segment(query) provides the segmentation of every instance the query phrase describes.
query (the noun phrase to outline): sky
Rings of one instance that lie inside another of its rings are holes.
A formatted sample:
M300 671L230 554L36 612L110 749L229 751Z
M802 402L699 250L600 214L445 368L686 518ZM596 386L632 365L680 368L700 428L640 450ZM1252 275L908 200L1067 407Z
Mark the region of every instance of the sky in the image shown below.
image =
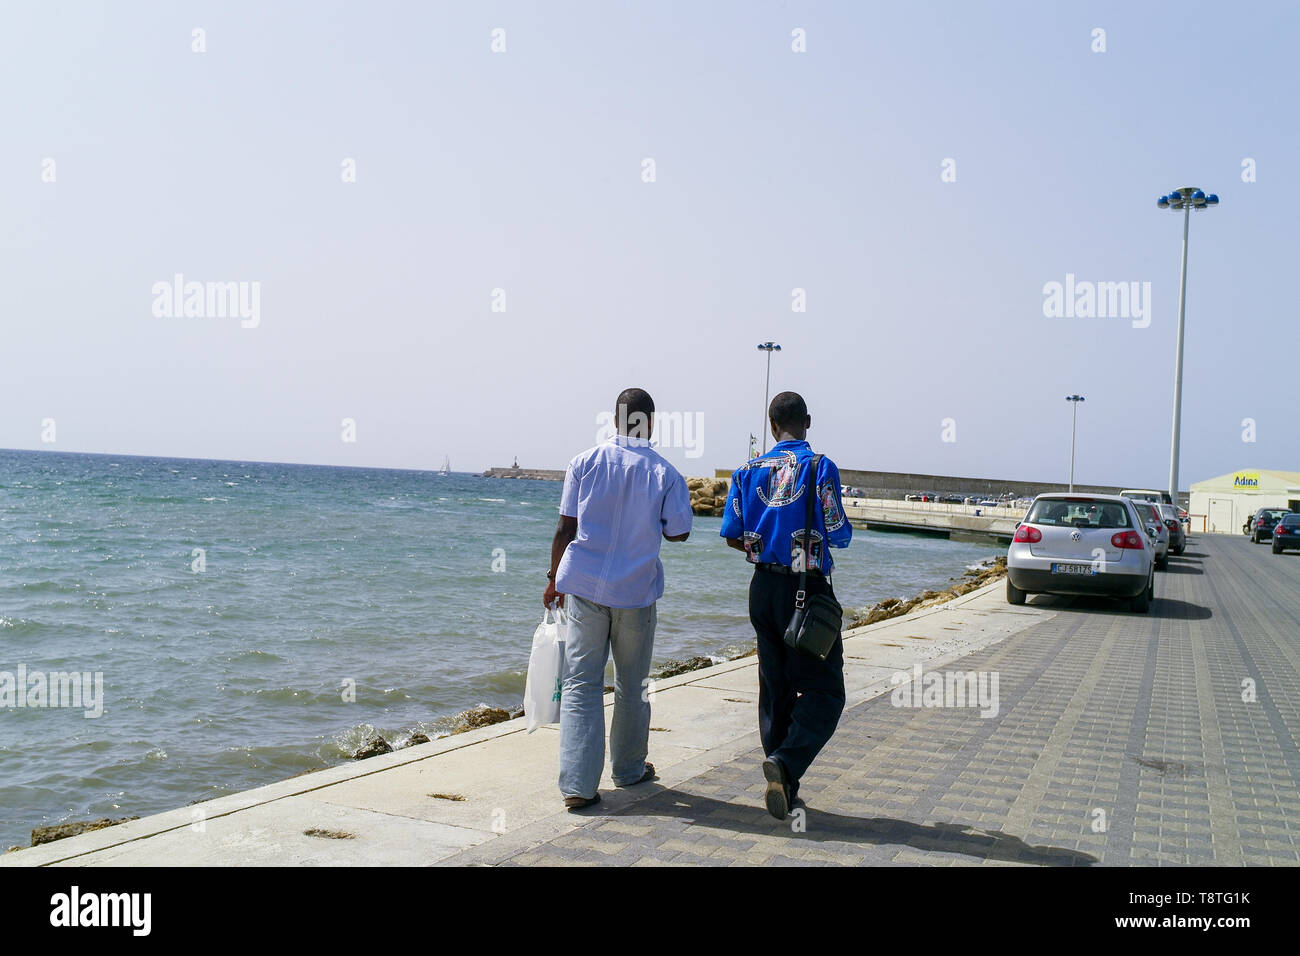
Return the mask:
M1297 4L704 2L12 3L0 7L0 184L0 448L416 468L559 467L603 436L618 391L639 385L656 399L664 455L687 475L737 467L763 422L766 357L755 345L775 340L770 390L803 393L813 418L810 441L843 467L1064 482L1072 443L1070 393L1080 393L1075 476L1080 483L1166 488L1168 481L1183 214L1157 209L1157 197L1183 185L1218 194L1220 206L1191 214L1180 485L1244 468L1300 470L1295 407L1294 230L1268 198L1296 179L1295 56L1300 20ZM1139 292L1123 315L1047 315L1050 283L1123 283ZM241 283L245 308L221 301L225 283Z

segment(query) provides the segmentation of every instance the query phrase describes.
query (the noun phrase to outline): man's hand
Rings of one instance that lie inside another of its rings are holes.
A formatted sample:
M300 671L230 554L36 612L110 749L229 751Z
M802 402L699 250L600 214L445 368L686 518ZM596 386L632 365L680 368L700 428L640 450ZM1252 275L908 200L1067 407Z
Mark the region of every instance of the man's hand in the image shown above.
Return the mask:
M564 595L556 591L554 579L563 556L569 544L576 539L578 527L577 517L561 515L554 534L552 544L550 570L548 574L548 584L544 593L544 606L549 607L554 606L563 607Z
M748 556L748 549L746 548L743 540L736 538L727 538L726 542L729 547L746 553Z

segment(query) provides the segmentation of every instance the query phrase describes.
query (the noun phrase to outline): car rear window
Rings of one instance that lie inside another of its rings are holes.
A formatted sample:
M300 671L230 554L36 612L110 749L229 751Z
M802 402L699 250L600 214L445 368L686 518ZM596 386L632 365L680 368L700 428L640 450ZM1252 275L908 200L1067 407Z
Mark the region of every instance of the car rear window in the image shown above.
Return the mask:
M1025 519L1027 523L1046 526L1105 528L1132 528L1128 510L1121 503L1081 499L1040 499L1034 503Z
M1292 513L1288 513L1281 519L1281 523L1285 524L1289 526L1300 525L1300 514Z

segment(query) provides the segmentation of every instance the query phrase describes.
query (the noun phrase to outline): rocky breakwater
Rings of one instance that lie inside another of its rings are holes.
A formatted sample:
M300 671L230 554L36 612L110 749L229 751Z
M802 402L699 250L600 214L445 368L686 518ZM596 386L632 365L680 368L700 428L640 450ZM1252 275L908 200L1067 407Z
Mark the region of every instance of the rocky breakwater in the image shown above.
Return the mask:
M1006 556L998 556L993 559L967 569L960 582L944 590L929 589L909 599L893 598L884 600L871 607L854 610L846 610L846 630L871 624L907 614L914 610L943 603L982 587L1006 575Z
M697 478L687 478L687 486L690 493L692 511L695 515L721 517L723 512L730 486L729 480L724 478Z

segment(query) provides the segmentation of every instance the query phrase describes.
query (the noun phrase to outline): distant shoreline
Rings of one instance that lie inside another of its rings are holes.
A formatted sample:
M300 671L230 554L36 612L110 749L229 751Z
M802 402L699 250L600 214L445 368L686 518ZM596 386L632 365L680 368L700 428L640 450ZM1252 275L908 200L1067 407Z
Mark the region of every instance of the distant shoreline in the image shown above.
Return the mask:
M559 481L564 481L565 470L520 468L516 467L492 467L482 473L480 477L489 478Z

